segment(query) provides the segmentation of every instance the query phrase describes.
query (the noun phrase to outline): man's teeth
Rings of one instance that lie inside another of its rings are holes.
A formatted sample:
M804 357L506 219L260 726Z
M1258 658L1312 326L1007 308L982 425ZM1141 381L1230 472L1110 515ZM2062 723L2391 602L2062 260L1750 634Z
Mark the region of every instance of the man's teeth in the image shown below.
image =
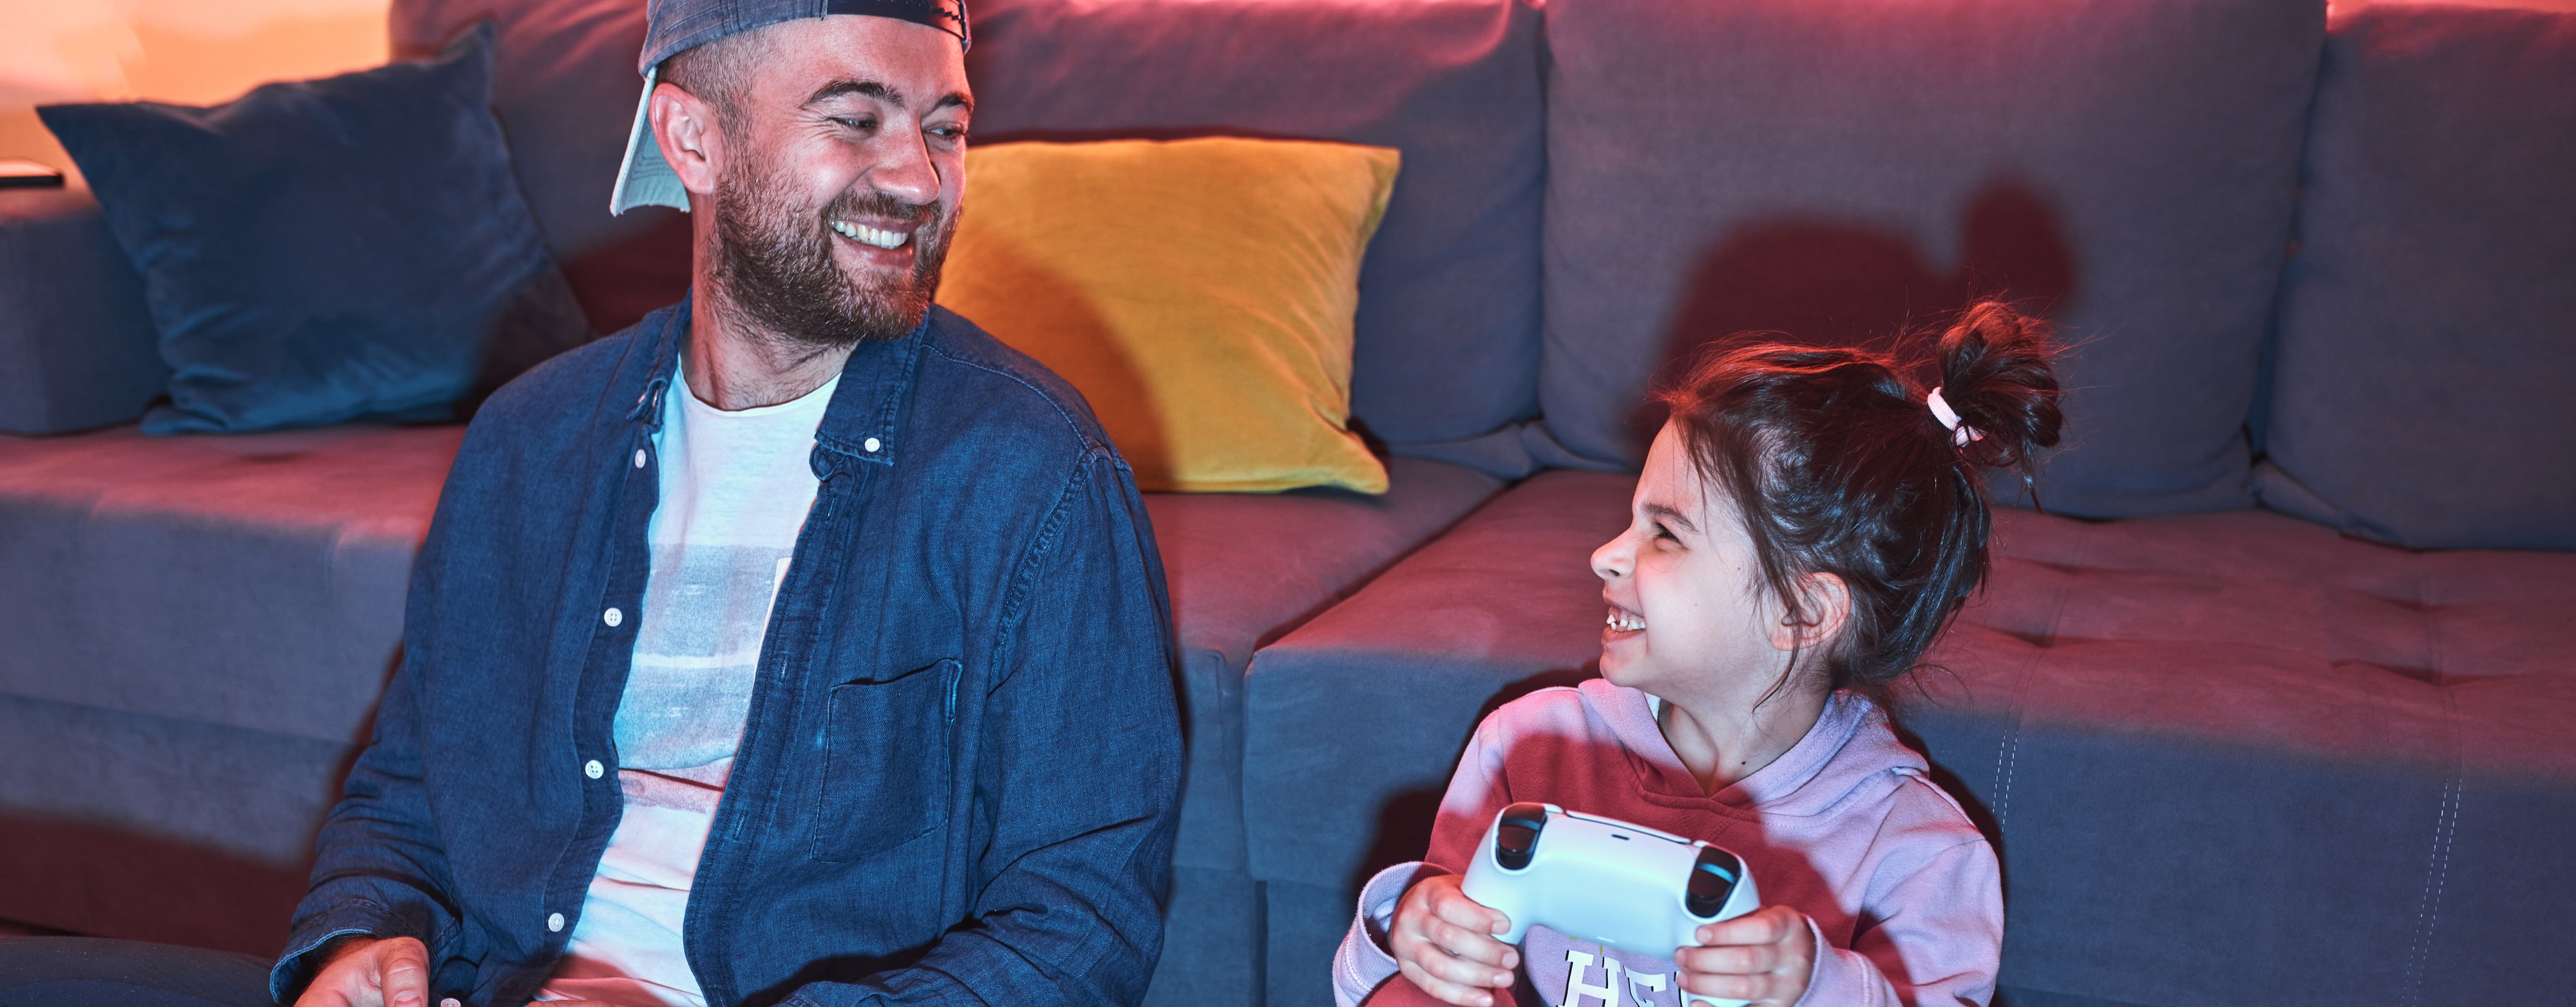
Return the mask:
M1646 624L1641 617L1616 608L1610 608L1607 614L1606 625L1613 630L1625 632L1642 630Z
M838 233L853 240L884 249L893 249L901 246L908 240L909 234L879 229L842 221L833 221L830 226Z

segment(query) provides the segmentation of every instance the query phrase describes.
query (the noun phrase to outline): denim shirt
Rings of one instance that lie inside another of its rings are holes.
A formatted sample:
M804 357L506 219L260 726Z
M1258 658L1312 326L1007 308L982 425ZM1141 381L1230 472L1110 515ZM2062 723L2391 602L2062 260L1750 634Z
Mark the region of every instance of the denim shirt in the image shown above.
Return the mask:
M910 336L856 348L822 419L811 460L821 484L774 605L734 766L695 875L683 930L688 960L710 1004L1135 1003L1161 946L1160 904L1169 880L1180 758L1168 597L1153 537L1130 472L1070 387L956 315L936 307ZM527 373L488 400L468 430L411 576L401 665L381 702L374 729L318 839L318 862L271 986L283 1003L311 979L322 944L339 935L416 936L429 947L431 1001L521 1007L559 960L622 808L611 727L629 667L649 563L645 531L659 492L652 442L690 316L687 301Z

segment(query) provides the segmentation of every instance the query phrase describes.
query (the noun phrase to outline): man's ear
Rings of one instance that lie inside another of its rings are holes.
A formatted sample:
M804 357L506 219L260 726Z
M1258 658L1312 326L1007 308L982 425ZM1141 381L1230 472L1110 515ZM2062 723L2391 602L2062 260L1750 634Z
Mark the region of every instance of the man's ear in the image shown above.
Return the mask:
M701 98L665 81L655 85L647 108L655 142L663 157L685 189L694 195L714 194L723 156L723 132L718 123L716 108Z
M1798 621L1792 621L1784 614L1781 624L1772 634L1772 645L1783 652L1793 649L1814 650L1830 642L1848 621L1851 611L1851 597L1848 585L1839 575L1827 572L1812 572L1801 576L1794 582L1794 589L1798 591L1801 610Z

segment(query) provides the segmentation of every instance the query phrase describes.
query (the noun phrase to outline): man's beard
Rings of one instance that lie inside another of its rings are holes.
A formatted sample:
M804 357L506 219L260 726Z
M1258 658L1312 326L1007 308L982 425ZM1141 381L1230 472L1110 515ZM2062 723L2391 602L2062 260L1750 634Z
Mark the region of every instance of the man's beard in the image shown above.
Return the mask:
M820 349L843 349L866 341L901 339L919 324L937 289L951 228L939 204L910 204L881 192L844 193L819 215L807 216L784 198L782 189L764 163L721 179L716 196L718 254L712 280L729 306L772 335ZM856 281L835 263L829 220L872 218L913 222L914 266L905 277L871 286Z

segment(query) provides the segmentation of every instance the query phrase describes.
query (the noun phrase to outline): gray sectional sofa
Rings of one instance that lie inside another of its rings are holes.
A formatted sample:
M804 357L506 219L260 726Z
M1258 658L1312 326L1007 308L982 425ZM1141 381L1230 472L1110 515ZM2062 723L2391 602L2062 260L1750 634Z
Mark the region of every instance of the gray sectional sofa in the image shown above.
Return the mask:
M1134 0L982 0L973 59L980 141L1217 135L1320 137L1401 147L1405 169L1362 276L1354 412L1393 457L1388 495L1148 496L1179 618L1189 771L1158 1003L1316 1005L1360 879L1423 848L1442 783L1476 718L1516 694L1586 676L1601 610L1584 555L1621 525L1642 426L1635 405L1656 368L1714 336L1767 328L1816 342L1873 342L1978 295L2022 297L2069 336L2070 446L2047 460L2035 510L2001 510L1995 576L1899 702L1902 720L2003 853L2009 916L2001 1001L2017 1005L2564 1002L2576 860L2576 395L2576 14L2378 5L2328 16L2318 0ZM222 437L143 438L129 425L162 381L137 281L81 193L0 192L0 430L0 570L0 919L248 951L276 950L321 818L394 660L404 577L460 430L366 426ZM601 214L631 107L641 5L633 0L394 0L396 49L416 52L486 15L501 28L495 104L551 248L602 331L676 297L687 265L676 217Z

